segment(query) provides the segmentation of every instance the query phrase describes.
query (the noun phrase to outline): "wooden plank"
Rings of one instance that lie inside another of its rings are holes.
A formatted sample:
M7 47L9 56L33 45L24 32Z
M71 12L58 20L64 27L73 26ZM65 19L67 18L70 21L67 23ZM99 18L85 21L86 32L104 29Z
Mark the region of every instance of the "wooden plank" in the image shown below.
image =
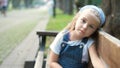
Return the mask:
M48 58L49 60L50 49L48 49L47 52L46 64L46 68L50 68L49 66L49 62Z
M99 51L98 49L100 55L107 66L107 67L112 68L119 68L120 66L120 59L119 61L120 56L119 51L120 53L120 40L119 40L116 38L110 35L105 32L101 31L100 33L99 31L99 49L98 47Z
M44 51L39 51L37 56L34 68L42 68L43 64L44 56Z
M58 33L58 31L37 31L37 35L42 36L56 36Z

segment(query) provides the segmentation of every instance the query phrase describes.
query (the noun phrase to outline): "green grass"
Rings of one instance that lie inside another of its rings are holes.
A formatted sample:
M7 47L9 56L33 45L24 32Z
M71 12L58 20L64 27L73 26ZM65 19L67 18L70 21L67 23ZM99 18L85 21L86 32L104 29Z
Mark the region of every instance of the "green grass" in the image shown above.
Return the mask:
M2 62L7 55L22 41L31 31L36 25L38 23L39 19L34 19L36 20L31 21L33 20L25 21L24 20L25 23L24 24L22 23L17 26L13 27L8 30L1 33L0 34L0 63L2 63Z

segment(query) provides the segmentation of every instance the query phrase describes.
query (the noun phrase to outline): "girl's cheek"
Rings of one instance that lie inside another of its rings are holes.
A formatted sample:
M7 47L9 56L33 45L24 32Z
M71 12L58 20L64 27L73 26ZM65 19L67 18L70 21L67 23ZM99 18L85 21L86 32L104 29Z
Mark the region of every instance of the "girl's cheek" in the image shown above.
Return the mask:
M88 36L90 36L96 31L89 31L87 32Z

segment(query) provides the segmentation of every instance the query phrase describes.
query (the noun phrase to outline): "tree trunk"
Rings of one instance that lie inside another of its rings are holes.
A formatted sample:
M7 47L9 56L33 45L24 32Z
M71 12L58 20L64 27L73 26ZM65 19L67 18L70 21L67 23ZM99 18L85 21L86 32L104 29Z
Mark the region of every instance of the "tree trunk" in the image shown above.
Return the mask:
M60 3L57 3L59 8L66 14L71 14L69 15L73 14L73 2L74 4L73 0L60 0L56 1Z
M102 7L106 15L106 23L104 27L104 29L105 31L119 39L120 39L120 22L119 24L120 20L120 6L119 8L120 4L120 0L103 0L102 3Z
M58 6L61 10L65 9L62 7L64 7L63 0L58 0L57 4L58 2Z
M65 14L69 14L69 15L73 14L73 0L64 0L64 12Z
M56 0L52 0L54 1L53 12L53 17L56 17Z

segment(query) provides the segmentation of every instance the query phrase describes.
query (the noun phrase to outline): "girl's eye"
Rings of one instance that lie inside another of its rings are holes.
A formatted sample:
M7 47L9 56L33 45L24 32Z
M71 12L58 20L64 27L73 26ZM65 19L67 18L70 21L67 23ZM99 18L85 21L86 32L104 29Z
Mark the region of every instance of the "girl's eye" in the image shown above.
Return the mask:
M89 25L90 28L94 29L96 28L92 25Z
M82 22L85 23L86 23L86 20L82 19Z

